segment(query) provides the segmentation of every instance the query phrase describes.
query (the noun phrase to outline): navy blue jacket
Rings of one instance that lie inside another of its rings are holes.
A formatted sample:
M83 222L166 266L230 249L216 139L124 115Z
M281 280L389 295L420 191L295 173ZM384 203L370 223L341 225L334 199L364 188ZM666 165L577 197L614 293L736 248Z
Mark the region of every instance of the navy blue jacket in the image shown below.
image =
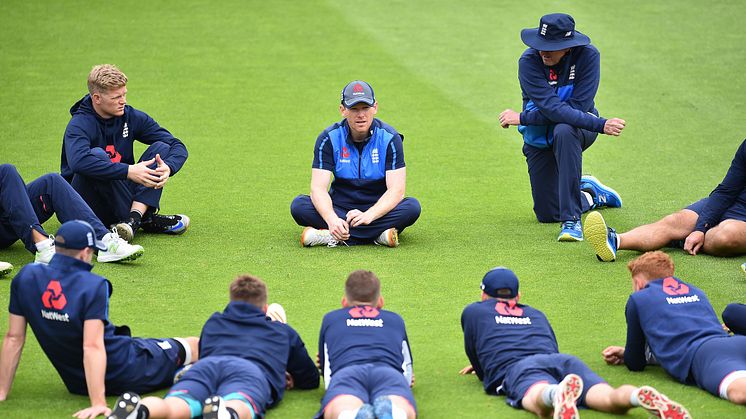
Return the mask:
M412 379L412 357L403 319L397 313L369 306L355 306L343 308L327 313L323 319L320 332L319 345L320 365L324 375L325 384L328 388L330 380L336 372L348 366L372 363L382 364L402 372L410 383Z
M712 191L706 204L700 214L696 225L695 230L705 232L718 224L721 220L722 216L736 201L742 205L746 205L746 140L744 140L738 148L725 177L719 185Z
M594 100L600 81L600 54L593 45L574 47L563 57L557 65L550 67L544 65L538 51L530 47L520 56L518 74L522 91L523 105L518 129L523 135L525 143L540 148L548 148L552 142L552 133L554 124L563 123L590 131L602 133L606 119L598 117L598 112L595 108Z
M125 104L124 115L105 119L101 118L94 110L90 95L86 95L69 109L72 117L66 128L63 140L61 163L61 175L69 181L77 174L100 179L127 179L128 166L135 163L133 144L135 140L149 145L159 141L170 145L169 155L163 160L171 168L171 176L175 175L182 167L188 155L185 145L164 128L159 126L149 115ZM111 161L106 163L91 153L91 148L100 148L106 151Z
M624 356L625 365L632 371L642 371L647 364L645 352L646 345L663 368L672 376L681 382L687 382L694 355L701 344L711 338L728 336L721 325L715 312L703 291L692 285L673 277L668 277L650 281L645 288L631 294L626 305L627 339Z
M271 321L261 309L249 303L235 301L229 303L222 313L216 312L205 323L200 338L199 349L201 358L212 356L235 356L254 362L263 370L272 390L272 399L269 406L274 406L282 399L285 389L285 371L293 376L295 388L311 389L319 387L319 372L314 363L308 355L304 344L297 332L285 323Z
M313 168L331 171L334 176L329 192L334 204L350 209L355 208L364 211L376 203L386 191L386 171L405 167L402 137L394 128L377 119L372 122L368 139L362 143L355 143L350 136L348 122L345 119L326 128L318 137L314 148Z
M559 352L557 341L550 323L542 312L529 306L521 304L511 304L493 299L472 303L463 310L461 321L464 337L465 351L479 379L483 381L484 391L490 394L494 394L503 381L508 368L518 361L528 356L539 354L554 354Z

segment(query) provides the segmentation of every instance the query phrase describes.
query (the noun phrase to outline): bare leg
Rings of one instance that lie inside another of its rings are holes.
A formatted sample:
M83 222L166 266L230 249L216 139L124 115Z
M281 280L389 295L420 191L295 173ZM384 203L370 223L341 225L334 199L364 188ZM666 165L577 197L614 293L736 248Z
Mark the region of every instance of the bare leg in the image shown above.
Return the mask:
M683 240L694 230L698 217L697 213L687 209L683 209L673 214L669 215L654 223L640 226L629 231L618 235L619 241L618 249L635 250L643 252L663 248L673 240Z
M229 400L225 402L227 407L231 408L238 414L240 419L252 419L252 410L245 402L238 400Z
M416 413L413 407L407 399L400 396L392 395L388 396L392 403L396 408L400 409L406 413L407 419L416 419Z
M746 405L746 378L741 378L733 381L728 387L727 392L728 400L736 404L742 405Z
M704 253L714 256L734 256L746 253L746 222L730 219L720 222L718 225L707 231L703 248Z
M360 408L364 404L362 400L352 395L341 395L334 398L326 407L324 411L324 419L337 419L341 413L345 411L351 411Z
M146 397L140 402L147 407L150 414L149 417L152 419L189 419L191 416L191 411L186 401L177 397L170 397L166 399L162 399L157 397Z
M134 201L133 200L131 208L131 211L137 211L141 213L139 214L145 214L146 210L147 212L148 206L145 204L140 202Z
M34 229L32 229L32 237L34 242L37 243L49 239L49 237L44 235L36 230Z
M535 384L529 388L522 400L522 405L524 409L537 415L538 417L545 418L550 416L552 412L552 407L545 404L541 396L543 391L549 384L547 382Z
M603 383L592 386L587 392L585 402L588 407L594 410L616 414L623 414L632 408L630 400L632 393L636 388L630 385L623 385L618 388L614 388L607 384Z

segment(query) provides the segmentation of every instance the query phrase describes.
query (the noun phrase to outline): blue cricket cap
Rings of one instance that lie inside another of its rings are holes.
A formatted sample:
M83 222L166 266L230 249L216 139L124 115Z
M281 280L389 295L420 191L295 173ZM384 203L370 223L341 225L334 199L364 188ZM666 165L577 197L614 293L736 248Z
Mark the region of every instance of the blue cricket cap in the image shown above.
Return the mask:
M496 267L487 272L484 277L481 284L481 289L488 295L492 297L511 299L517 297L519 286L519 280L513 271L504 267Z
M575 22L571 15L560 13L546 15L541 18L539 27L524 29L521 32L521 40L528 46L540 51L556 51L568 48L590 44L590 38L575 29Z
M80 250L88 247L101 250L107 250L106 245L101 241L96 239L96 233L92 226L87 222L80 220L72 220L62 224L55 237L55 245L63 248Z
M367 82L360 80L356 80L347 84L342 91L341 98L341 104L346 108L350 108L359 103L364 103L370 106L375 105L375 98L373 89Z

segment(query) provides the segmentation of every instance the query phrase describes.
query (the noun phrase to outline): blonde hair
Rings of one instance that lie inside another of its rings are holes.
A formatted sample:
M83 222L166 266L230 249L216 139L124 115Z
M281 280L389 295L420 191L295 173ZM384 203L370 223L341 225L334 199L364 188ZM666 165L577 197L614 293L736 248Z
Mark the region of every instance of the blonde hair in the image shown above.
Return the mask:
M627 266L632 276L639 274L643 274L647 280L670 277L674 275L674 263L670 256L661 251L653 251L651 252L647 252L629 262Z
M114 65L110 64L102 64L94 66L88 76L87 84L88 86L89 94L105 92L109 90L119 88L125 86L127 82L127 78L125 74Z

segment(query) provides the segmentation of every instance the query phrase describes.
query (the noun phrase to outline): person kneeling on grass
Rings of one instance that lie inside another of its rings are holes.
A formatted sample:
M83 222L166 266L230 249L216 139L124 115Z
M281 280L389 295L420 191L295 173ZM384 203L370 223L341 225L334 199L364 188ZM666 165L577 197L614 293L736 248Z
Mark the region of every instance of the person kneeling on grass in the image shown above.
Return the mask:
M608 413L624 414L633 407L640 406L660 418L691 418L685 408L649 386L638 388L627 384L614 389L576 357L560 353L554 332L546 317L542 312L527 305L519 304L519 282L517 276L508 268L498 267L487 272L482 281L481 301L470 304L463 311L461 321L464 336L465 350L471 364L461 370L461 374L475 373L484 384L485 391L489 394L503 394L507 396L506 402L514 408L523 408L542 418L552 414L554 418L578 418L577 404Z
M70 392L90 396L91 407L79 411L73 416L84 419L110 413L105 400L105 394L120 394L128 388L147 393L170 385L176 369L198 358L198 341L197 337L165 339L132 338L127 327L116 328L109 320L109 298L112 293L112 285L107 279L90 272L94 248L103 249L103 243L95 239L95 230L86 222L76 220L63 223L55 237L56 253L48 264L30 264L21 269L11 283L9 310L9 324L0 355L0 401L5 400L10 390L25 342L27 323L31 327L38 342Z
M298 333L287 324L283 309L277 304L270 305L276 309L268 312L266 284L260 279L250 275L241 275L230 284L230 302L222 313L214 313L204 325L200 339L200 352L202 359L185 372L171 388L165 399L150 397L141 400L136 393L128 392L119 397L109 419L181 418L228 419L243 419L263 417L267 408L272 407L281 401L285 388L315 389L319 384L319 373L314 363L310 358Z
M712 394L737 404L746 405L746 336L730 336L723 328L705 293L693 285L674 277L674 263L668 255L660 251L646 253L630 262L628 266L631 273L634 292L630 296L626 304L627 338L626 347L610 346L603 351L604 360L611 365L626 365L629 370L641 372L652 359L647 354L648 348L655 360L667 372L681 383L694 384Z

